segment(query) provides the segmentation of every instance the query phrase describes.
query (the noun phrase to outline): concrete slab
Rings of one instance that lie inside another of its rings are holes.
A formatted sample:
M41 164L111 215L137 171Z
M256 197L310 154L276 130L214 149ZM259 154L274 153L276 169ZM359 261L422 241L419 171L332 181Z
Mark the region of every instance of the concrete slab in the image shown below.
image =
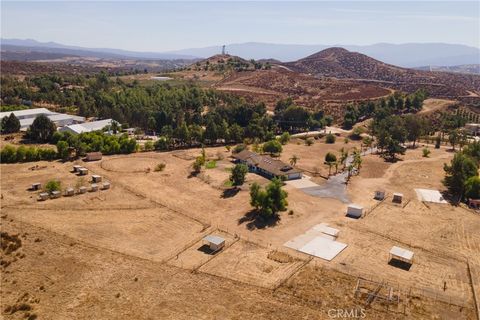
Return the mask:
M292 248L305 253L311 255L321 258L325 260L330 261L334 258L348 246L343 243L326 238L327 237L318 236L309 241L301 247L297 248L291 247ZM286 246L290 247L287 242Z
M428 202L446 204L448 203L444 198L441 193L437 190L425 189L415 189L416 195L417 193L418 200Z

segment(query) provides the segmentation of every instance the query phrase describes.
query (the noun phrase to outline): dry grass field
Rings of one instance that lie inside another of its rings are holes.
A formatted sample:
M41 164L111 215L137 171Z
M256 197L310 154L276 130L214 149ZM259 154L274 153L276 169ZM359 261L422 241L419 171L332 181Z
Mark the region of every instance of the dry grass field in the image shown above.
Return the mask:
M443 149L433 151L428 159L421 156L421 148L410 150L395 163L386 162L375 155L365 156L361 173L353 177L347 187L348 197L367 208L367 216L357 220L345 217L346 204L335 199L314 197L290 185L285 187L288 193L288 210L275 225L260 225L250 218L248 186L253 182L268 183L265 178L249 173L244 187L234 191L225 186L231 166L226 148L207 148L207 158L217 159L216 166L195 176L190 172L193 159L201 153L199 149L160 153L152 152L104 157L100 162L77 162L91 170L83 180L70 171L74 163L46 162L1 165L1 198L2 246L1 258L2 282L1 312L5 319L73 319L156 318L169 319L214 318L231 319L329 319L328 310L335 308L366 308L368 319L473 319L475 315L474 289L478 298L480 287L480 216L461 206L424 203L417 200L414 188L438 189L442 191L443 164L452 158L454 154ZM323 222L341 230L338 240L349 245L334 260L327 262L284 247L284 243ZM58 179L64 188L90 184L91 174L98 174L111 183L111 189L37 202L37 193L26 190L32 183ZM298 167L306 169L322 166L326 152L359 145L352 140L346 146L339 137L336 144L327 145L321 139L309 147L294 140L285 146L281 157L285 162L295 153L299 158ZM354 299L353 293L358 277L387 282L401 293L399 306L388 306L377 301L366 307L364 299ZM407 271L388 264L388 252L394 244L415 252L414 265ZM226 248L212 255L202 250L202 238L210 233L226 238ZM406 202L401 206L390 203L392 192L404 192ZM373 197L374 190L386 189L389 198L379 204ZM160 162L166 165L162 171L154 171Z

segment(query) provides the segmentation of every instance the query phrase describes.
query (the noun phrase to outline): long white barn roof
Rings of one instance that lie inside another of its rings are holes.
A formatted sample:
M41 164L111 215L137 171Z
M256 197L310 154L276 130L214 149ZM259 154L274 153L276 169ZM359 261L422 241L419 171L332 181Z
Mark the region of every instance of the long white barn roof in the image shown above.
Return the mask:
M9 116L12 112L17 118L20 117L35 117L36 115L45 114L49 114L54 113L49 110L45 108L33 108L35 109L31 109L12 111L0 112L0 119L1 119L6 116Z
M69 131L73 133L78 134L85 132L88 132L101 130L105 127L112 124L111 123L115 120L110 119L107 119L103 120L96 121L90 122L88 122L80 124L69 125L59 129L61 131Z

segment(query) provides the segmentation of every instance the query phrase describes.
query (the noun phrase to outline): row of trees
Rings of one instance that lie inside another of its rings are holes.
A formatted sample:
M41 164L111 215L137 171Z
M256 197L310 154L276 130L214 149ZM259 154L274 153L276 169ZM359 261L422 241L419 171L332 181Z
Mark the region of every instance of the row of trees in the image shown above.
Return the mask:
M410 95L405 95L399 92L395 92L395 94L391 95L386 99L382 99L377 102L370 101L368 102L361 102L357 104L351 104L347 105L343 123L344 127L348 129L352 129L353 125L360 121L377 116L383 116L396 114L398 115L408 113L415 113L420 110L421 110L423 103L427 96L426 91L420 90Z

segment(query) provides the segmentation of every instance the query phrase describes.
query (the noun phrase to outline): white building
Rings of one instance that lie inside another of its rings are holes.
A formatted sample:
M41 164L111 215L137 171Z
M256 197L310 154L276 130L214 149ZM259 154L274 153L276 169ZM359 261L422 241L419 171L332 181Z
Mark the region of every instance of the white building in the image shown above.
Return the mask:
M13 111L1 112L0 115L0 120L4 118L9 116L13 113L19 120L20 124L20 130L25 131L29 128L37 116L44 115L48 117L57 127L61 127L65 126L84 122L86 118L78 116L52 112L45 108L36 108L34 109L30 109Z
M101 130L107 126L111 125L114 120L110 119L104 119L106 120L101 120L97 121L87 122L79 124L68 125L63 127L58 130L61 132L70 132L74 134L79 134L84 132L88 132L97 131Z

